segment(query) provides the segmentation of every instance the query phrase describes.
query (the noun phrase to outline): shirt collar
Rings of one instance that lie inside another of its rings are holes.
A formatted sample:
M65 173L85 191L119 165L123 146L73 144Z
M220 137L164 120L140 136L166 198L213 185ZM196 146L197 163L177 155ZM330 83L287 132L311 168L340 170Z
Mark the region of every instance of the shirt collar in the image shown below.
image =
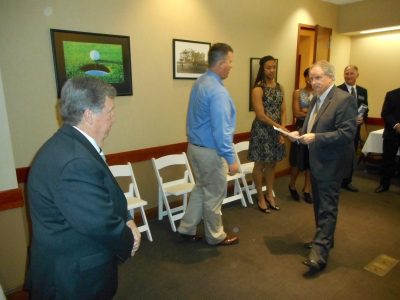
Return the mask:
M90 136L79 128L75 126L72 126L86 137L86 138L93 146L97 151L99 153L103 152L102 151L101 148L97 145L96 141Z
M329 86L325 92L319 96L320 102L321 100L321 106L323 102L324 104L325 99L333 87L335 85L333 84L330 86Z
M223 82L222 79L219 75L212 71L213 70L208 69L207 72L207 74L213 77L219 81L217 82L220 82L223 86Z
M356 91L356 85L352 86L347 84L346 82L345 84L349 93L351 93L351 88L355 87L354 88Z

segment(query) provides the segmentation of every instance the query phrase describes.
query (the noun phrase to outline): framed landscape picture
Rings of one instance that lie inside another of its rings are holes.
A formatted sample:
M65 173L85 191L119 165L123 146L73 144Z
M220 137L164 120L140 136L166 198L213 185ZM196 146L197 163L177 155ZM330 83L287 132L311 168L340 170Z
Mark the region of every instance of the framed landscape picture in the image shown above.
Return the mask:
M77 76L92 76L100 78L114 86L117 91L117 95L132 95L132 79L131 72L130 41L129 36L112 35L95 33L80 32L55 29L50 29L56 77L57 89L57 94L59 98L61 90L63 85L69 78Z
M205 42L191 41L187 40L173 39L173 79L196 79L207 70L208 64L208 52L212 44Z

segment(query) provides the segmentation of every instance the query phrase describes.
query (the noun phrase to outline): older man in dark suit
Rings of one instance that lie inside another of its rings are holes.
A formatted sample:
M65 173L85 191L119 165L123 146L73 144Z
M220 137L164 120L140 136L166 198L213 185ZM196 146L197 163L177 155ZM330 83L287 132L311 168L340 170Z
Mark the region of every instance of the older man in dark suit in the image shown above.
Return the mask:
M387 92L380 116L383 118L385 125L383 136L383 154L382 167L380 179L380 185L375 190L376 193L381 193L386 191L389 189L391 177L394 175L395 169L395 160L400 144L400 88Z
M354 65L347 65L344 70L344 76L345 82L337 87L349 93L355 97L357 105L359 112L357 118L357 130L356 135L354 141L355 152L357 152L360 140L360 133L361 125L367 120L368 114L368 95L367 90L363 87L355 84L359 75L358 67ZM352 183L352 179L353 169L352 167L350 174L343 179L342 184L342 188L346 189L352 192L358 192L358 190ZM365 109L361 109L364 105Z
M111 299L117 290L117 262L125 260L139 248L140 234L127 210L126 199L103 159L101 149L114 121L114 98L116 94L114 87L96 78L75 78L67 81L62 90L59 102L60 114L65 124L41 147L32 164L28 181L28 197L33 230L27 286L30 290L32 299Z
M303 134L299 140L303 143L308 145L312 188L314 202L313 202L316 226L316 231L313 241L304 245L311 249L308 259L302 263L309 267L309 271L304 275L313 275L323 270L327 263L330 249L333 245L338 209L339 193L342 180L349 170L353 156L354 149L353 143L356 130L356 120L357 110L355 98L349 94L334 86L334 67L326 61L318 61L310 67L310 80L316 96L312 99L311 108L306 117L302 130Z

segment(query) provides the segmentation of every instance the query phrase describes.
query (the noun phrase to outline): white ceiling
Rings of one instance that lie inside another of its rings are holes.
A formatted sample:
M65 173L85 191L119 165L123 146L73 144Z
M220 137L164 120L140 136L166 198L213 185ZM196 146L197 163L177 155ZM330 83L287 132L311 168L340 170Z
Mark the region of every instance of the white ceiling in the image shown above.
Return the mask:
M338 5L344 5L356 2L360 2L365 0L320 0L326 2L327 2Z

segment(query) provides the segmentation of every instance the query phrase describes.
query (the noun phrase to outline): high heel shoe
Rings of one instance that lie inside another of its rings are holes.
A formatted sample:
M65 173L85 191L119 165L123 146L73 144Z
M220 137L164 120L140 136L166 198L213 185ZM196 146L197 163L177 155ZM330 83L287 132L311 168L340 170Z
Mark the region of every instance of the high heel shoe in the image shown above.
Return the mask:
M267 197L265 197L265 201L266 201L268 206L273 210L278 211L280 211L280 207L275 204L275 206L272 205L270 201L269 201Z
M299 201L300 199L300 197L295 187L293 190L290 186L289 184L288 188L290 192L291 196L294 200Z
M310 193L308 193L304 192L303 195L304 201L309 204L312 204L313 202L313 200Z
M264 208L260 207L260 206L257 202L258 208L258 209L264 213L268 213L267 214L271 212L268 207L268 206L267 204L267 208Z

